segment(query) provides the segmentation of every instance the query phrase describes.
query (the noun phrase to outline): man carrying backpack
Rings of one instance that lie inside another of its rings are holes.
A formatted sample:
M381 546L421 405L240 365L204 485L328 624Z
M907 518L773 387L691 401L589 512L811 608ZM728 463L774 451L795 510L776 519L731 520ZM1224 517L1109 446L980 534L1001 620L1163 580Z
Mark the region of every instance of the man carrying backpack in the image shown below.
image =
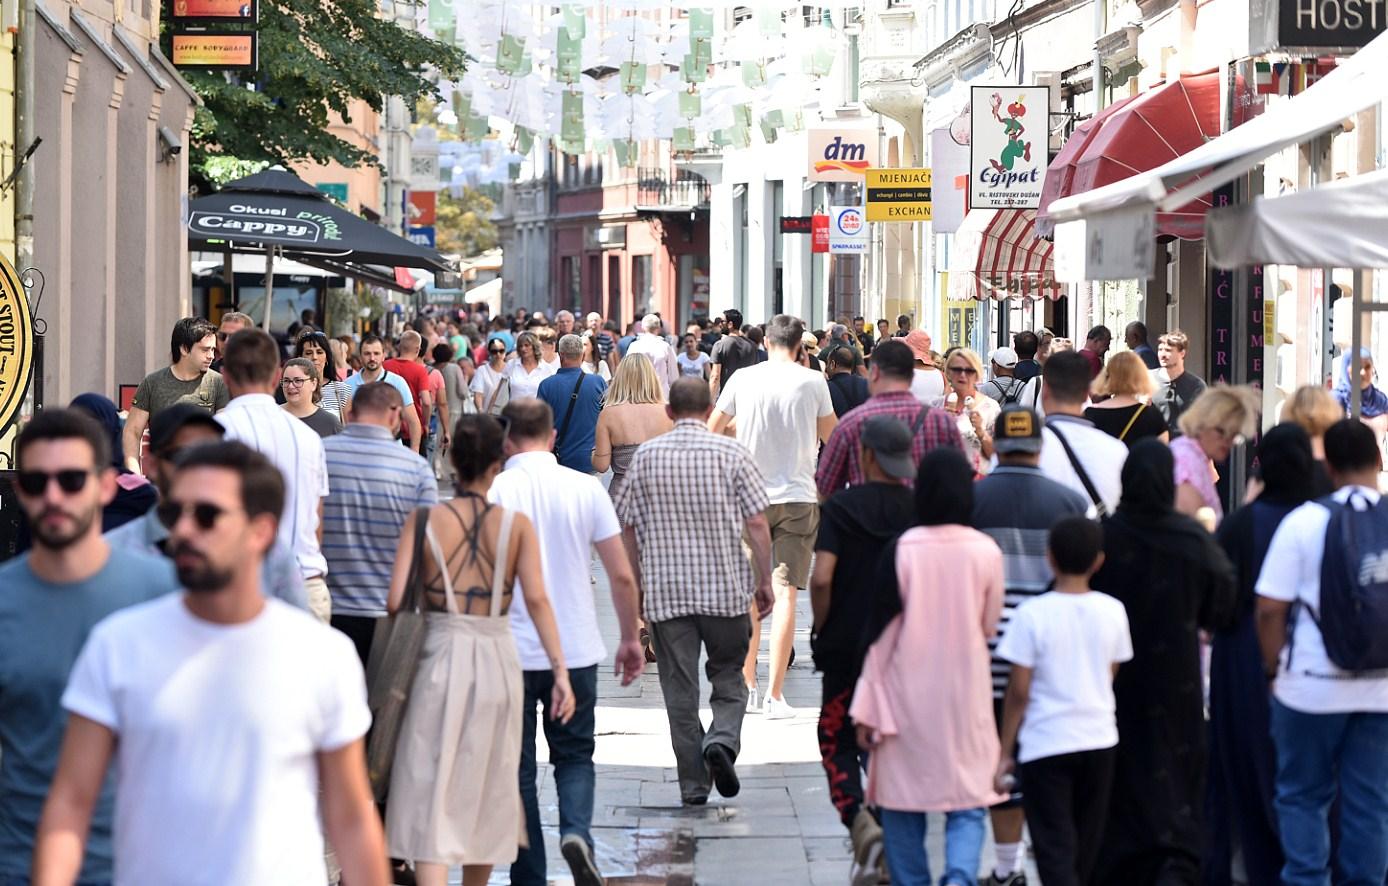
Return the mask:
M1266 672L1272 684L1271 729L1277 753L1275 806L1286 859L1281 881L1289 886L1329 883L1333 869L1338 883L1382 884L1388 876L1388 503L1381 503L1377 485L1383 461L1372 429L1358 421L1342 420L1327 430L1324 440L1328 470L1338 490L1330 497L1302 505L1286 517L1274 534L1257 585L1257 629ZM1330 810L1338 798L1339 832L1334 858L1331 854Z
M992 352L990 360L991 364L991 378L979 387L980 391L1003 406L1017 402L1026 386L1026 381L1014 377L1014 371L1019 359L1016 352L1012 347L999 347Z

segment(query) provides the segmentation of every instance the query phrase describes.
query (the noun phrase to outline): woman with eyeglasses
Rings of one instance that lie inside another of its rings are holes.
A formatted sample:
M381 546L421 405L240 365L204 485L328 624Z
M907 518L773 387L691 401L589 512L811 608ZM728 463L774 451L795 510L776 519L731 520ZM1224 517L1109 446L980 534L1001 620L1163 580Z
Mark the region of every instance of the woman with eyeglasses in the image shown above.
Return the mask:
M346 421L346 410L351 398L350 389L344 381L339 380L338 361L330 342L322 332L311 331L301 334L296 343L296 357L309 359L316 369L319 380L318 402L321 408L336 417L341 423Z
M993 453L992 433L1000 408L998 402L977 390L982 374L982 363L976 352L963 347L950 350L945 362L945 376L949 386L944 403L945 410L956 417L967 455L976 476L987 472Z
M487 884L493 866L514 863L525 822L518 781L523 723L523 674L507 616L518 579L527 611L553 667L554 683L548 710L554 720L566 724L573 716L575 701L560 645L559 630L545 589L537 533L524 514L487 503L487 493L502 465L505 430L493 416L467 415L458 420L450 456L457 479L457 497L429 509L421 564L414 579L422 586L427 629L391 772L385 827L390 857L413 862L419 886L446 886L449 866L462 865L464 886ZM416 520L412 515L398 544L388 601L392 614L401 608L414 563Z
M299 357L287 361L281 375L281 390L285 398L284 409L302 421L322 437L333 436L341 431L342 424L334 413L320 408L319 401L320 374L311 359Z
M498 337L490 339L486 346L486 360L479 363L468 386L473 397L477 413L497 414L508 400L509 382L506 376L506 360L508 349L504 340Z
M1183 435L1170 443L1176 487L1175 507L1178 512L1195 518L1212 532L1223 517L1223 509L1216 487L1218 472L1215 465L1227 459L1232 449L1256 433L1261 401L1259 392L1247 386L1218 385L1210 388L1193 402L1180 417L1179 426Z

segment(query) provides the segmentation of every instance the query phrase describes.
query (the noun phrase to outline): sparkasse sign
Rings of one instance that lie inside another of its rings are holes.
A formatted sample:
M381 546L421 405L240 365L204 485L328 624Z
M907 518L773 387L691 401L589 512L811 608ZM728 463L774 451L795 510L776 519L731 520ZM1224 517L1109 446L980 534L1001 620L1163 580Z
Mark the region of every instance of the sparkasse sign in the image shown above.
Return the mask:
M866 174L866 220L870 222L904 222L931 221L933 212L932 199L932 171L928 169L869 169Z
M831 206L829 212L829 252L837 254L861 254L866 252L868 244L866 220L862 208L858 206Z
M1038 208L1048 155L1049 88L998 85L994 86L973 86L971 94L971 123L970 206L974 208Z
M819 182L862 182L866 170L878 164L878 136L875 129L853 128L849 129L813 129L808 131L808 180Z

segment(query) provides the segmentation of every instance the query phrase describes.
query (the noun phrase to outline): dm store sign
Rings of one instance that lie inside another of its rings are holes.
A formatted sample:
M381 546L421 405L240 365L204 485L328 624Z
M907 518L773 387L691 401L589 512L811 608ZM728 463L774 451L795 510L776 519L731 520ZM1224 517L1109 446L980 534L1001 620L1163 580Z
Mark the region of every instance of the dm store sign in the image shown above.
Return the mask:
M878 136L876 130L860 128L856 129L813 129L808 132L809 167L808 180L818 182L849 182L862 183L867 169L878 165Z
M1049 100L1048 87L988 86L973 86L971 96L971 171L970 204L972 208L1038 208L1047 161Z

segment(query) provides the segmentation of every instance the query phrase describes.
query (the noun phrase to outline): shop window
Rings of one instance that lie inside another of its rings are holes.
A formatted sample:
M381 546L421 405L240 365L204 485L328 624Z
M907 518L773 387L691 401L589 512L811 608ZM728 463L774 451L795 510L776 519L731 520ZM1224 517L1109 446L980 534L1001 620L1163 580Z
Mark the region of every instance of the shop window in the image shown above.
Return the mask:
M655 307L652 303L652 255L639 255L632 258L632 286L634 313L640 317L653 311Z
M621 312L621 261L619 255L613 254L608 257L607 286L607 301L603 313L610 318L618 318Z
M566 292L566 300L569 305L577 306L581 299L581 290L580 267L577 258L573 256L566 256L561 259L561 275Z
M595 306L601 303L602 295L602 274L601 255L594 254L588 257L589 288L591 304ZM576 313L580 313L583 309L582 301L576 299L570 307Z

